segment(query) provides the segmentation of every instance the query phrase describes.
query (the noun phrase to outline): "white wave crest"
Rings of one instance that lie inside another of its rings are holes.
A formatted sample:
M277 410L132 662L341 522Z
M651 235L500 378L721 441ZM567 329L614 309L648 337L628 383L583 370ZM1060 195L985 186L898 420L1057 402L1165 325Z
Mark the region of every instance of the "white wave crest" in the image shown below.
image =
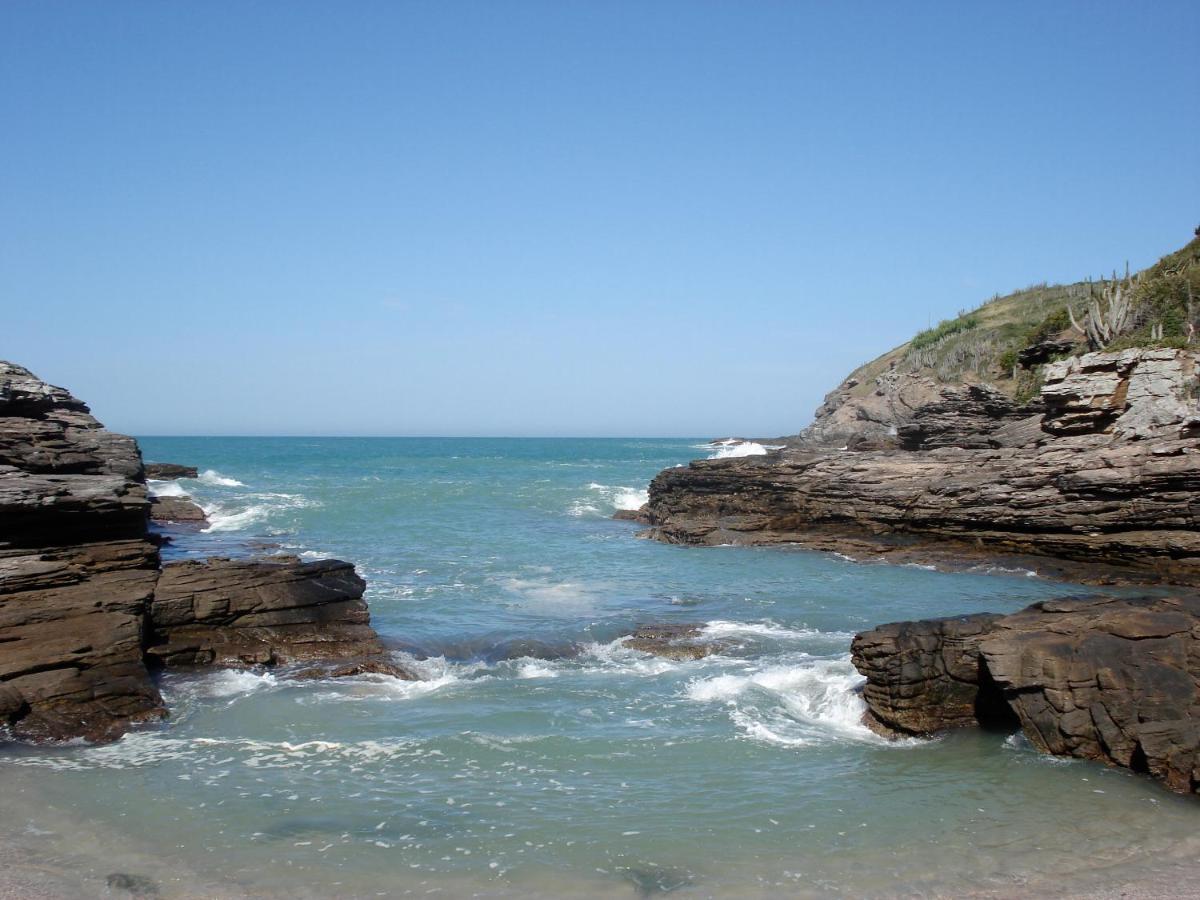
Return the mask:
M214 469L207 469L198 476L198 480L209 485L225 487L245 487L244 483L236 479L222 475Z
M203 507L210 523L205 532L237 531L266 520L272 511L270 506L263 504L257 504L232 512L220 503Z
M265 522L279 512L319 506L319 503L295 494L263 492L242 495L233 499L201 504L210 523L205 532L237 531Z
M765 455L769 452L767 446L751 441L742 441L738 442L723 442L714 453L710 454L709 459L721 459Z
M649 498L647 489L629 486L614 486L592 482L587 485L587 489L592 492L591 496L573 501L568 511L573 516L603 515L616 510L637 510L647 503ZM610 508L606 511L601 508L605 506Z
M545 662L531 659L527 661L522 661L517 668L517 678L522 679L551 678L558 677L558 673L555 668Z
M181 485L174 481L170 481L148 480L147 485L148 493L153 497L188 497L189 495Z
M861 723L866 706L858 690L865 679L856 673L847 655L836 659L808 660L796 664L772 666L747 675L726 674L694 681L687 688L686 697L697 702L719 702L729 706L731 719L747 737L767 743L795 747L848 739L862 742L887 743Z
M245 670L224 670L211 676L202 683L200 693L213 697L227 697L239 695L277 686L278 682L272 673L261 673Z
M831 641L849 641L854 636L846 632L825 632L808 627L789 628L768 620L760 622L738 622L722 620L714 620L704 624L704 635L708 637L745 638L765 638L779 640L790 640L827 639Z
M625 636L608 643L590 643L583 646L578 659L583 665L583 671L592 674L627 674L639 676L652 676L678 669L683 663L656 656L632 649L625 645Z

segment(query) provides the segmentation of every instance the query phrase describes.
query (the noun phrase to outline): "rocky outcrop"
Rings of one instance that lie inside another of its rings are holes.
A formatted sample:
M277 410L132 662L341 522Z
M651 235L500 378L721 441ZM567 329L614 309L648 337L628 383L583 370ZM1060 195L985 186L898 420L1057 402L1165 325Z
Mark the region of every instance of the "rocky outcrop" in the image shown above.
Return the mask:
M234 666L275 665L300 661L382 657L386 650L369 623L369 613L363 597L365 583L349 563L331 559L305 563L291 556L258 560L215 559L169 563L163 567L150 608L151 637L146 652L151 660L162 666L230 665Z
M1124 354L1091 354L1052 372L1043 395L1047 409L1042 418L996 402L1001 415L988 414L990 400L973 390L948 395L914 413L913 421L929 423L912 432L910 446L952 443L927 449L854 452L788 449L772 456L698 461L660 473L651 484L646 512L653 537L678 544L785 543L844 552L912 556L939 561L971 560L990 555L1038 557L1037 570L1087 581L1131 580L1200 583L1200 518L1193 500L1200 485L1200 441L1190 435L1196 402L1190 398L1191 354L1177 351L1134 351ZM1095 373L1104 376L1084 389L1081 379ZM954 424L956 406L963 409L962 428ZM964 430L982 429L981 435L955 436Z
M1194 792L1200 789L1200 599L1159 597L1126 599L1098 598L1044 601L1010 616L984 615L887 625L856 636L852 648L853 662L867 680L863 693L868 707L868 722L879 730L922 735L971 724L1018 726L1036 748L1052 754L1099 761L1153 775L1175 791Z
M1046 363L1064 354L1070 354L1076 348L1076 341L1069 338L1047 338L1020 350L1017 355L1018 364L1023 368L1029 368Z
M895 436L898 427L911 419L914 412L924 405L938 401L944 386L925 375L898 372L891 369L877 376L870 391L864 395L857 379L848 379L828 394L816 412L814 423L798 435L787 440L787 445L807 449L844 447L863 441L884 441Z
M1197 390L1196 353L1172 350L1128 350L1120 353L1090 353L1046 366L1042 396L1047 407L1043 428L1054 435L1085 434L1110 432L1116 437L1133 440L1178 436L1182 430L1191 431L1197 412L1195 399Z
M140 453L134 439L107 431L90 415L87 406L62 389L45 384L22 367L0 361L0 647L0 732L21 740L114 739L136 723L164 716L166 711L147 665L269 665L287 661L342 659L367 668L385 666L384 649L369 622L361 580L348 562L326 561L305 564L294 559L188 562L160 566L158 546L146 531L150 510ZM158 514L195 523L197 507L178 498L157 498Z
M862 692L868 705L867 723L879 733L926 735L942 730L987 722L987 713L979 711L980 682L984 675L979 652L980 637L991 632L1001 615L981 614L953 618L889 624L856 636L852 646L853 664L868 678Z
M149 480L173 480L181 478L195 479L198 475L198 469L194 467L170 463L145 463L145 477Z
M147 501L139 453L133 439L104 430L83 404L64 390L47 385L19 366L0 362L0 647L0 723L15 737L28 740L103 739L117 736L131 724L163 715L162 701L142 662L145 612L157 579L158 551L146 538Z
M899 448L912 451L949 447L973 449L1025 446L1041 437L1040 420L1042 413L1041 403L1017 404L1005 395L987 386L944 387L938 400L921 406L912 412L908 421L897 426Z

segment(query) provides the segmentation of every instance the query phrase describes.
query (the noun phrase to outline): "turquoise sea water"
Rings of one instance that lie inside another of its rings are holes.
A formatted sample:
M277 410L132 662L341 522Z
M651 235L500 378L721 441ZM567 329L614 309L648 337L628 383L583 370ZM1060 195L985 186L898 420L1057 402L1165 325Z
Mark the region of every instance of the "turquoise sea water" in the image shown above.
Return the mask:
M426 680L407 683L380 676L312 683L251 671L167 676L162 686L173 714L169 726L131 734L112 746L9 751L0 758L0 789L12 800L7 823L102 882L105 871L139 869L159 881L165 896L395 896L439 891L448 896L859 896L1086 891L1119 864L1125 874L1189 853L1198 809L1142 778L1096 766L1043 758L1009 735L966 731L929 742L889 743L864 730L848 648L853 632L880 622L957 613L1014 610L1041 598L1093 591L1016 572L947 574L786 549L682 548L636 539L637 526L609 519L616 507L637 507L656 471L712 452L695 440L603 440L143 438L146 459L198 465L202 478L155 488L188 491L211 512L211 530L178 541L171 554L241 551L252 541L274 542L293 554L347 558L364 574L375 627ZM617 639L635 623L700 622L729 649L704 661L672 662L623 649Z

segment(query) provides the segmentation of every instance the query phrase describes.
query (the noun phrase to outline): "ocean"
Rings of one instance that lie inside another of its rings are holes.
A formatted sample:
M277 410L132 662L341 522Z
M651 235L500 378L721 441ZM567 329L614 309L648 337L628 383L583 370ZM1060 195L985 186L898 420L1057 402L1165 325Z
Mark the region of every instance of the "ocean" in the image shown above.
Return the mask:
M117 871L156 881L162 896L370 897L415 895L527 897L745 896L911 896L1083 892L1196 856L1194 803L1129 772L1039 755L1017 735L966 730L928 741L887 741L866 730L848 650L853 633L885 621L984 611L1008 612L1043 598L1096 592L1022 571L940 572L783 548L686 548L637 539L639 526L610 517L644 503L648 482L659 469L734 450L694 440L604 439L140 438L146 460L196 464L200 478L152 485L158 492L188 492L209 511L211 527L170 547L173 558L264 549L353 561L366 578L373 624L422 681L375 676L297 683L266 671L167 675L162 685L172 720L104 747L8 748L0 757L5 835L86 885ZM726 642L724 652L701 661L670 661L624 649L619 638L641 623L697 623Z

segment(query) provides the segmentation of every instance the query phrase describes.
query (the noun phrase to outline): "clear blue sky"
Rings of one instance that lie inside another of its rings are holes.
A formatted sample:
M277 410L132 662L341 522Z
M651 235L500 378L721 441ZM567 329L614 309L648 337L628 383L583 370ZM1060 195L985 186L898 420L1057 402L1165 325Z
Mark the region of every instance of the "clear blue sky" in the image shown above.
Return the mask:
M1199 3L1078 3L526 2L7 2L0 9L0 353L77 392L108 425L131 433L641 435L794 433L847 371L960 308L1038 280L1068 281L1123 265L1143 266L1187 241L1200 218Z

